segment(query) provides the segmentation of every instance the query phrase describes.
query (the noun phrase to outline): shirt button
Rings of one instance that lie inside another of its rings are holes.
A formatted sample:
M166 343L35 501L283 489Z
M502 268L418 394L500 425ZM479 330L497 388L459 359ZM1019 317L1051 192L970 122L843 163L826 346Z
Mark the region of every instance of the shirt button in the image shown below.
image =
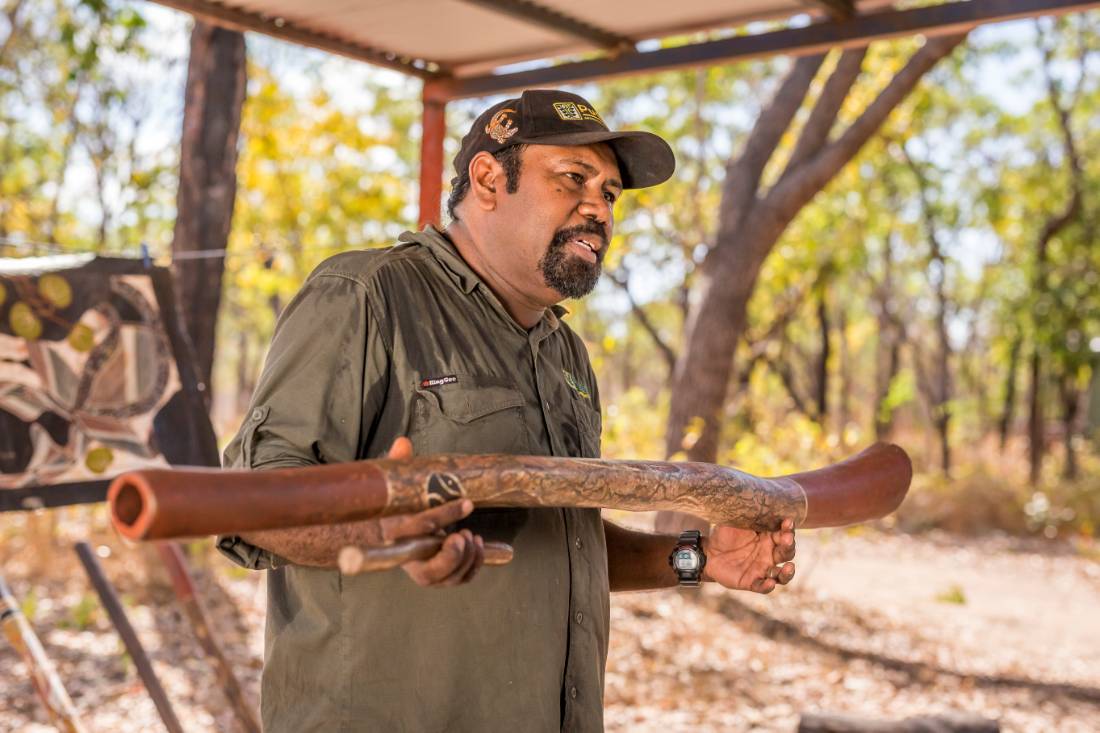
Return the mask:
M259 421L263 416L263 412L259 407L253 410L251 417L253 421Z
M583 613L578 611L575 616L576 622L580 625L583 621L584 617Z
M570 689L569 694L572 699L576 699L578 695L578 689L574 686L573 685Z
M549 411L550 409L550 404L547 400L546 402L545 400L544 405L545 410Z
M582 549L583 545L582 541L580 537L577 537L575 541L575 546L578 550Z

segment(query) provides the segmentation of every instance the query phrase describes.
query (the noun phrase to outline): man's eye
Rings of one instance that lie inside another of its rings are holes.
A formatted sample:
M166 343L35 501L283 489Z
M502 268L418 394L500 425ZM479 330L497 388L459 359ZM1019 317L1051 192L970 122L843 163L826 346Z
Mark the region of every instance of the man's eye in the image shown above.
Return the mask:
M605 192L604 196L609 204L614 204L616 200L616 195L610 192Z
M571 180L579 185L584 183L584 179L583 175L573 172L571 172L566 174Z

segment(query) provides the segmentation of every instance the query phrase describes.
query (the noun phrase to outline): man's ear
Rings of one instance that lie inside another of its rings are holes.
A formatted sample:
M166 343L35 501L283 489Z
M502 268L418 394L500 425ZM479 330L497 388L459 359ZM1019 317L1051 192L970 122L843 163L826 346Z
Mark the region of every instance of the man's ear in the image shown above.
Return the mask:
M484 150L474 156L469 165L470 189L470 195L480 208L490 211L496 207L498 191L503 190L504 173L503 168L493 156Z

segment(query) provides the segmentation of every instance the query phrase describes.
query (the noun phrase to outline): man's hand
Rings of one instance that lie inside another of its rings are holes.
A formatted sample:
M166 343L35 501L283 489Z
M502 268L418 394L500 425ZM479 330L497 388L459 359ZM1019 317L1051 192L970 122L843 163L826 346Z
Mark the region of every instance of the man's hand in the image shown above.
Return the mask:
M434 586L454 586L470 581L484 563L484 546L482 538L473 534L466 528L447 536L438 553L433 557L423 561L411 561L401 567L415 583L423 587ZM420 513L387 517L378 521L380 544L388 544L400 539L422 535L443 534L443 528L469 515L473 509L473 503L467 499L449 502ZM407 437L399 437L394 442L387 455L388 459L406 460L413 456L412 442Z
M777 584L786 585L793 577L796 569L792 561L795 555L794 521L788 518L783 521L779 530L774 532L760 532L724 526L717 526L703 545L708 558L704 571L704 577L715 581L728 588L766 594L771 592Z

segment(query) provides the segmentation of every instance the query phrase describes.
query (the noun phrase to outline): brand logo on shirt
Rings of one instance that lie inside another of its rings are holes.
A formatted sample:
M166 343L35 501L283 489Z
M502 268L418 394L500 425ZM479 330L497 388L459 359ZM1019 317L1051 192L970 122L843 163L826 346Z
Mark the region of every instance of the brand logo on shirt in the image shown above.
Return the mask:
M421 380L419 384L420 388L428 388L457 383L458 380L456 375L448 375L446 376L426 378Z
M579 396L585 399L591 400L591 395L588 387L578 380L568 371L563 369L562 372L565 378L567 385Z

